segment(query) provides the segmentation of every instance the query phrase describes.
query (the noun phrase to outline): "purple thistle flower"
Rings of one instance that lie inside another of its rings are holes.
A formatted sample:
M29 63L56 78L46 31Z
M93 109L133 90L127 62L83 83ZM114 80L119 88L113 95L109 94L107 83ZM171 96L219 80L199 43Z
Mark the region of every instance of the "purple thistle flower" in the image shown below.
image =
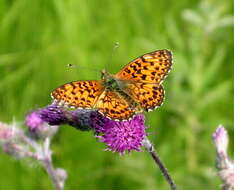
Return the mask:
M11 128L6 124L0 122L0 141L5 140L7 140L13 137L14 133L12 128Z
M105 131L104 125L105 127L106 123L110 121L111 120L107 118L100 114L99 112L95 111L96 112L92 112L90 115L90 123L92 128L94 129L95 133L99 134L100 133L104 133Z
M218 173L224 183L223 185L223 189L230 189L234 187L234 164L233 160L231 160L227 153L228 143L229 140L227 131L221 124L216 130L213 135L213 140L216 148L216 152L217 156L216 157Z
M68 124L78 129L83 131L87 131L93 129L99 140L107 145L107 150L108 150L122 154L125 152L129 152L133 150L140 151L140 149L143 144L143 140L146 135L145 131L144 120L144 116L140 114L135 116L134 118L128 121L114 121L107 118L103 116L95 110L78 109L73 111L68 110L55 104L53 104L39 110L27 117L28 118L33 118L36 122L38 118L38 124L42 124L40 122L48 123L50 125L55 125ZM34 125L30 125L33 130L37 123Z
M43 121L48 123L50 125L58 125L65 124L67 121L67 119L66 115L67 111L66 111L61 107L56 106L58 105L52 104L50 105L45 108L39 110L40 117Z
M90 119L93 112L96 113L96 111L90 110L80 109L76 109L78 110L68 112L67 115L68 120L68 124L82 131L87 131L92 129L91 125L91 121Z
M59 106L55 104L52 104L44 108L39 111L40 117L42 120L50 125L57 125L68 124L80 130L85 131L89 130L91 129L90 124L90 114L94 111L82 109L78 109L73 111L67 110L63 107Z
M34 131L38 129L36 128L39 128L44 122L40 117L40 115L38 111L35 111L27 115L25 121L26 119L26 124L29 128L30 131Z
M65 115L62 109L60 108L58 108L54 105L49 105L48 107L37 110L33 112L26 116L26 125L27 125L29 129L29 133L28 135L32 138L44 138L50 136L52 136L57 132L58 126L49 126L52 125L61 124L65 123L66 117L65 119Z
M213 140L216 146L216 149L217 153L223 156L227 156L228 139L228 135L226 129L222 126L220 125L216 130L214 134L213 135Z
M97 137L108 146L107 150L108 150L122 154L127 151L128 152L132 151L133 150L140 151L141 146L143 145L142 142L145 136L146 136L144 122L144 117L142 114L138 114L140 115L137 115L132 119L128 121L117 121L109 120L104 123L104 124L100 129L98 125L95 126L95 128L98 133L101 131L102 135L98 136Z
M4 152L10 155L11 155L17 159L19 159L25 157L26 155L31 153L28 149L28 147L19 143L19 142L16 143L11 141L9 142L7 142L2 145L2 148Z

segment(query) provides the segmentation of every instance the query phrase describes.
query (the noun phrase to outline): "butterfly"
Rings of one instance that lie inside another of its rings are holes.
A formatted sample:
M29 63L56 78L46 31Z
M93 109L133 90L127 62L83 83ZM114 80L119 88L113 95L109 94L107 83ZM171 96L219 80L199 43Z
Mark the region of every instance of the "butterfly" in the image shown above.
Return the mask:
M118 74L113 75L104 70L101 73L101 80L86 80L74 81L63 85L55 89L51 94L52 98L61 105L67 105L74 108L91 109L97 109L99 113L103 114L104 116L113 120L127 120L131 118L136 114L145 111L151 111L159 106L163 103L164 95L164 90L162 84L161 85L171 68L172 62L172 55L170 51L166 50L158 50L143 55L130 62L117 73Z

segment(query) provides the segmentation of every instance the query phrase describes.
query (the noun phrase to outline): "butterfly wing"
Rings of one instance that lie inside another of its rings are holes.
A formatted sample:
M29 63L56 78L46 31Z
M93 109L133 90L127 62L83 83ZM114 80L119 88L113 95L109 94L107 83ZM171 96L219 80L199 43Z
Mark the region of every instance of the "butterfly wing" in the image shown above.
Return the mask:
M119 80L125 80L141 82L150 83L161 83L166 76L167 74L170 70L172 63L172 55L170 51L166 50L158 50L153 52L149 53L137 58L129 63L123 68L115 75L115 78Z
M115 120L125 120L130 118L135 114L144 110L138 110L138 108L137 106L133 106L127 99L121 96L122 95L117 92L108 90L105 90L99 98L95 106L95 108L97 108L100 113L109 118Z
M61 102L70 106L74 106L76 108L93 108L93 107L101 94L102 94L105 88L103 85L103 81L99 80L91 80L89 81L76 81L65 84L57 88L53 91L51 95L56 101Z
M142 108L146 111L150 111L158 107L163 103L164 97L164 91L163 86L155 83L140 83L135 82L131 83L127 83L124 91L126 91L126 92L134 101L139 103L141 107Z
M161 84L167 75L171 68L172 62L172 55L170 51L166 50L159 50L146 54L132 61L117 73L114 77L118 80L122 87L122 90L132 98L136 102L146 111L150 111L157 107L158 107L162 104L164 97L164 90Z

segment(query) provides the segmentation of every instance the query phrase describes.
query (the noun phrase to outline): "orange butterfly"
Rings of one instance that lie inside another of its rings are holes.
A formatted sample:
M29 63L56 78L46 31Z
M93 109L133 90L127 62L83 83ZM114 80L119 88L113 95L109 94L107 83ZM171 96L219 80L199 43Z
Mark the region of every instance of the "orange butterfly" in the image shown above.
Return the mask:
M102 79L98 80L76 81L65 84L55 89L51 94L53 98L61 104L65 104L75 108L90 109L97 109L100 113L109 118L115 120L127 120L137 113L145 111L150 111L158 107L162 104L164 97L164 90L161 84L165 78L171 67L172 63L172 55L170 51L166 50L157 50L137 58L129 63L116 74L114 75L110 74L104 70L102 73Z

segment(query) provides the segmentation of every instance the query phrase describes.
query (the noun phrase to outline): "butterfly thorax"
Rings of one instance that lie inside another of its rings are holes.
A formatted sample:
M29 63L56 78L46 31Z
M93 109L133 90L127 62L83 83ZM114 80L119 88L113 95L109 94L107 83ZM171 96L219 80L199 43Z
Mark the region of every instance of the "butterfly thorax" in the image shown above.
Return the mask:
M122 92L120 91L124 92L125 86L125 82L123 81L121 81L116 78L115 77L115 76L111 74L106 71L102 71L102 77L104 84L104 85L108 91L109 90L113 91Z
M135 107L139 104L133 100L131 96L130 97L126 91L125 92L126 86L126 82L120 80L116 78L115 77L115 76L105 71L102 71L102 78L104 82L104 86L106 87L106 90L112 91L116 93L119 97L125 100L131 105L130 107L130 109L132 109L131 107Z
M105 85L106 89L111 90L119 90L119 86L116 80L113 76L114 75L112 75L104 70L102 72L102 78L104 83L104 87Z

